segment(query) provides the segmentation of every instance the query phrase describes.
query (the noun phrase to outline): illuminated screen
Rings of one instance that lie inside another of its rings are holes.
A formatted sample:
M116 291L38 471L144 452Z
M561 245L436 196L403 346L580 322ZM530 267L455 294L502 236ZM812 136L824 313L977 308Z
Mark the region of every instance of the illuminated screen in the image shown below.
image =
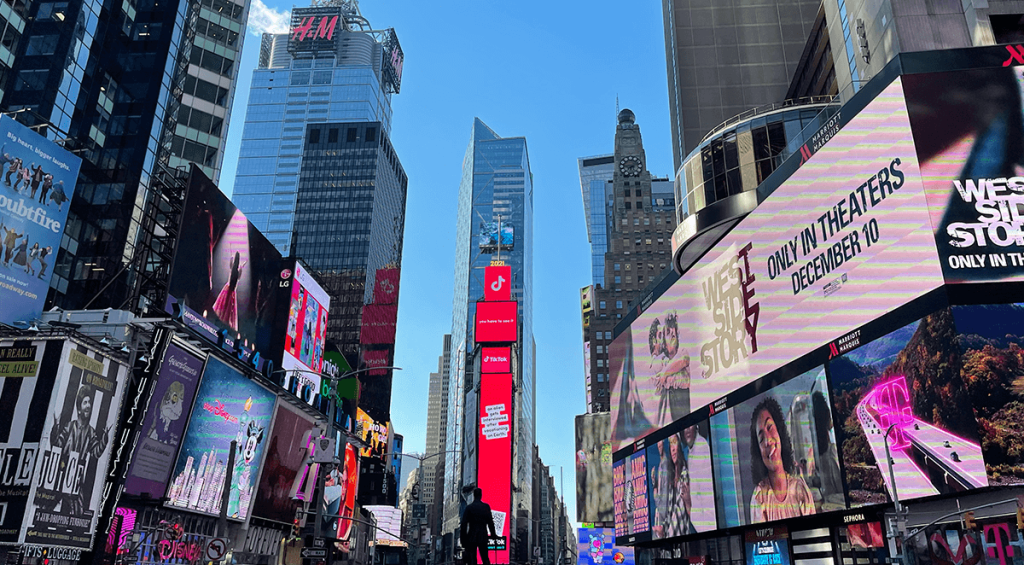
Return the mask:
M711 433L717 489L715 500L720 526L731 527L773 521L847 508L834 436L825 368L819 366L740 403L711 417ZM785 485L784 492L778 485Z
M480 250L486 253L492 253L498 250L499 244L499 222L480 223L478 234L478 241ZM500 247L501 251L505 251L512 250L514 246L514 229L512 225L507 223L500 224Z
M636 540L636 534L647 534L650 529L650 514L646 455L646 451L639 450L613 466L613 489L616 535L631 543Z
M356 449L350 444L345 444L344 464L338 468L329 470L325 482L323 511L323 518L327 532L332 534L338 540L348 540L352 531L354 522L346 519L339 519L331 516L340 516L354 518L355 504L359 477L358 468L359 464Z
M507 343L516 342L518 337L517 316L517 302L477 302L476 307L476 329L475 334L477 343Z
M368 447L360 449L360 455L364 457L381 457L389 451L388 446L388 427L387 423L381 423L374 420L360 407L357 411L357 422L359 422L362 432L362 440Z
M492 266L485 267L485 276L484 295L485 301L491 302L498 301L509 301L512 299L511 292L511 266L507 265L501 266Z
M302 501L311 501L315 484L315 475L318 465L307 465L306 460L313 453L313 441L321 435L311 419L299 414L285 402L277 406L272 433L269 439L266 458L255 495L252 513L255 516L291 525L296 510Z
M577 565L635 565L634 548L627 546L615 546L615 537L613 528L578 528L577 533Z
M708 422L704 420L647 446L648 483L650 494L651 533L653 539L661 539L715 530L717 526L711 452L709 442Z
M363 306L360 331L360 343L364 345L373 344L395 344L398 304L367 304Z
M615 520L612 511L612 456L609 438L609 416L607 412L576 415L575 423L577 520L585 522L598 522L607 523Z
M510 519L512 488L512 430L511 419L513 378L511 373L501 374L485 374L480 376L479 429L478 480L483 493L483 499L490 505L497 533L508 541L510 534ZM508 543L505 548L491 552L493 563L509 563Z
M483 347L481 361L481 373L506 373L511 372L511 349L508 347Z
M786 528L782 527L764 528L747 531L745 535L746 557L746 565L790 565L789 540Z
M268 356L274 349L273 328L273 300L270 289L278 288L282 257L275 247L258 231L209 178L194 167L189 176L187 196L182 214L182 224L169 283L166 311L173 314L176 302L185 306L184 322L215 343L221 331L248 349L254 349Z
M893 487L885 454L886 431L892 427L888 440L896 489L903 500L988 486L976 419L970 397L962 382L957 359L961 353L951 309L944 308L828 361L834 395L836 420L842 431L841 448L852 506L887 502Z
M282 359L282 370L301 370L294 377L307 384L314 393L320 390L320 377L323 367L323 357L330 304L330 297L300 263L295 262L291 286L287 323L284 339L284 349Z
M632 366L622 371L628 382L611 383L612 443L616 450L717 399L942 284L942 280L900 79L896 79L693 267L631 324Z
M868 522L866 523L850 524L846 526L847 530L847 538L852 546L865 549L886 547L881 522Z
M187 430L185 434L167 493L167 505L214 516L219 514L222 502L222 493L225 488L229 489L227 517L243 521L247 516L255 493L257 479L275 406L276 396L224 363L211 357L207 363ZM230 486L225 485L232 439L237 442Z

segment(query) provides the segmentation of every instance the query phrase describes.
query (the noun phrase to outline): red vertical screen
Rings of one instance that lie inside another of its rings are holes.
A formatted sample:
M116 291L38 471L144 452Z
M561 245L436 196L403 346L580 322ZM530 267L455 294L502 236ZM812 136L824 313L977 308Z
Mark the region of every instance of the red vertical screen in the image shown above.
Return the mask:
M512 373L498 374L485 374L481 376L479 445L478 460L478 483L483 492L483 501L491 506L497 534L506 538L506 550L491 551L492 564L509 564L508 541L510 534L512 456Z
M485 271L484 299L489 302L496 301L511 301L511 266L487 266Z

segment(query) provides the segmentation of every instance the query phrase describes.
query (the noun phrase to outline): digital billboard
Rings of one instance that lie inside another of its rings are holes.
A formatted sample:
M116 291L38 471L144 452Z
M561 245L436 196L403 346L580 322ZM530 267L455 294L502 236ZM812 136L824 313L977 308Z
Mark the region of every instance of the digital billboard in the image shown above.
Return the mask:
M715 505L720 527L731 527L768 522L847 508L833 428L825 368L820 366L801 374L711 416L711 442L714 453L714 470L716 481Z
M280 368L287 371L299 371L289 376L308 387L308 396L302 392L303 387L293 387L305 401L312 403L321 389L319 373L323 372L323 360L330 303L330 297L308 271L300 262L290 260L285 263L292 267L281 270L282 282L287 281L290 292L286 325L283 340L284 346L280 364Z
M194 355L172 341L167 346L158 370L153 391L142 426L142 431L132 458L125 481L125 492L134 495L148 493L151 498L159 498L166 492L167 482L175 463L175 458L191 412L204 365L204 359Z
M329 471L325 482L324 507L323 518L326 530L337 540L349 540L353 529L353 521L342 518L334 518L330 516L354 517L356 495L358 491L359 467L358 456L355 446L345 443L344 464L337 468Z
M511 372L511 347L481 347L481 373L507 373Z
M513 428L511 418L512 413L513 377L511 373L498 374L485 374L480 376L479 421L478 446L478 485L482 489L484 501L490 505L497 534L509 541L511 533L510 514L512 507L512 446ZM495 564L509 563L509 550L507 542L504 549L498 549L492 552Z
M778 368L861 325L942 285L942 276L900 79L895 79L859 113L631 324L632 366L624 369L611 391L612 437L616 450Z
M635 565L634 548L627 546L615 546L615 536L613 528L578 528L577 533L577 565Z
M313 441L320 437L320 431L311 419L301 414L285 402L278 404L262 470L252 509L252 515L258 517L290 525L295 517L295 511L301 502L309 501L319 464L307 465L307 458L313 454Z
M243 521L248 515L251 501L255 494L256 480L265 449L266 438L274 411L276 396L226 364L211 357L207 363L191 417L178 456L167 494L169 506L215 516L220 512L223 488L229 488L227 517ZM237 442L230 485L225 485L232 439Z
M708 420L693 424L647 447L648 482L650 494L651 535L654 540L716 530L715 493L712 474L712 459L709 441Z
M612 455L609 434L610 428L609 413L598 413L577 415L575 419L575 442L576 456L575 460L577 520L583 522L596 522L609 523L613 521L612 481Z
M360 455L364 457L381 457L389 451L388 446L388 424L385 422L378 422L374 420L363 410L359 407L356 418L361 430L361 439L368 447L360 449Z
M53 394L35 417L44 427L35 460L35 475L25 512L24 534L20 542L90 549L102 494L106 484L104 479L110 459L115 430L127 367L77 343L65 341L59 365L41 364L41 371L57 373L52 378ZM32 406L7 412L16 418L20 411L26 419L32 416L24 411Z
M787 565L791 563L788 531L783 525L774 527L760 528L746 531L744 537L745 545L746 565Z
M500 301L508 301L512 300L512 274L510 265L492 265L484 268L485 272L484 291L484 300L489 302Z
M395 339L398 308L397 304L367 304L363 306L360 330L360 343L364 345L379 344L395 344Z
M887 502L893 489L885 452L887 437L891 465L900 501L987 486L986 469L971 397L961 377L960 348L953 315L949 308L942 309L879 337L829 361L829 368L835 400L836 421L841 425L840 445L852 506ZM991 402L983 399L980 407L990 414Z
M518 331L517 302L476 302L475 339L477 343L507 343L516 342L518 337Z
M509 251L513 249L514 245L514 227L510 224L501 224L500 227L498 222L481 222L478 231L478 245L480 250L485 253L493 253L499 251L499 238L500 240L500 251Z
M28 323L40 317L46 296L78 177L81 159L4 114L0 119L0 173L4 181L0 193L0 262L4 267L0 274L0 323L12 325L17 321Z
M647 463L646 450L640 449L625 459L614 462L612 467L613 479L613 502L616 536L630 543L637 541L637 534L648 534L650 529L650 516Z
M182 214L182 223L169 282L168 298L164 306L168 313L175 314L175 304L179 305L181 318L187 325L215 343L223 339L230 349L254 350L269 356L280 345L274 343L273 327L278 306L277 296L282 260L280 253L246 218L198 167L192 167L189 175L187 195Z
M581 310L583 333L586 338L593 312L593 304L592 304L594 289L593 285L589 285L580 289L581 303Z

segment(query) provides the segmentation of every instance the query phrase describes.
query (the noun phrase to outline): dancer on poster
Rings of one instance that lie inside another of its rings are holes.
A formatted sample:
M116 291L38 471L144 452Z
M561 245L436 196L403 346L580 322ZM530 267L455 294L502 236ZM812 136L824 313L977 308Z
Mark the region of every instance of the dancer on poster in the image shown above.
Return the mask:
M241 272L247 263L241 261L239 252L235 252L234 257L230 265L230 274L229 279L221 291L213 307L214 311L220 319L232 329L238 331L238 310L236 289Z
M64 453L77 454L79 465L88 466L100 460L109 440L110 430L109 425L102 433L98 433L91 423L96 391L91 385L82 384L77 393L75 403L75 415L61 425L57 415L54 415L50 435L50 446L61 448ZM87 495L91 495L90 489L82 487L69 492L65 492L62 497L57 497L60 506L50 509L74 516L82 516L88 509ZM83 456L93 458L93 462L81 460Z

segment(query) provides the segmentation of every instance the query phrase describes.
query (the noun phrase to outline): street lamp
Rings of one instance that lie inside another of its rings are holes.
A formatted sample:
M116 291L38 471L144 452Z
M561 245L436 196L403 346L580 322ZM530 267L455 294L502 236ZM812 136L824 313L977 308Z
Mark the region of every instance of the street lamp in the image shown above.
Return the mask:
M893 469L894 463L890 453L889 442L889 434L899 423L892 424L887 428L883 437L887 467L889 474L892 493L896 515L896 520L894 525L892 525L893 529L892 534L903 534L903 528L899 527L903 514L902 506L899 499L898 490ZM891 535L894 539L897 535Z

